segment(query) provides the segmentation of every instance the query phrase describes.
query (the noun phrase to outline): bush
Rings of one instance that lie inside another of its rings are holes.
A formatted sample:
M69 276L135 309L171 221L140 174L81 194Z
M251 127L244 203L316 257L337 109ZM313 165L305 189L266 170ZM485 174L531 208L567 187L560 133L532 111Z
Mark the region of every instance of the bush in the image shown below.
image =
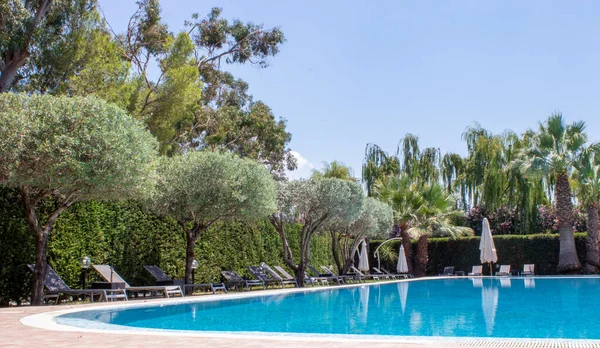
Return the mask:
M533 235L499 235L494 237L498 258L498 264L510 264L512 269L522 270L524 264L534 263L536 274L545 275L557 274L556 269L558 263L559 243L559 234L535 234ZM454 266L456 270L470 272L473 265L481 265L479 248L480 236L454 239L446 238L430 238L428 246L429 259L427 269L427 275L436 275L442 272L445 266ZM588 233L575 233L576 246L580 260L583 264L585 253L585 239ZM383 241L372 241L370 247L373 251ZM381 262L386 266L395 269L395 264ZM396 251L400 243L395 241L391 243ZM489 274L489 267L484 267L484 274ZM413 241L413 249L416 245L416 241ZM374 258L370 259L375 262Z
M128 202L110 203L92 201L76 204L62 214L57 221L48 243L48 259L50 264L70 287L81 288L79 260L86 254L97 264L109 264L132 285L154 284L154 279L143 269L143 265L154 264L164 269L166 273L175 278L182 279L185 271L185 238L179 225L172 219L158 217L145 211L137 204ZM252 224L230 223L217 223L202 236L196 246L196 258L200 262L195 274L196 282L220 281L220 270L235 270L246 276L250 276L246 266L257 265L262 261L275 265L283 265L279 236L266 220ZM0 193L0 281L0 305L6 305L10 300L19 302L28 298L30 291L29 280L32 276L25 265L34 261L34 240L25 223L19 195L14 191L3 189ZM316 264L332 264L330 238L318 235L311 240L311 261ZM291 225L285 228L290 232L289 242L295 253L299 248L299 225ZM98 280L91 270L88 281Z
M493 235L516 234L521 234L523 230L527 231L524 221L519 218L515 208L502 207L491 211L482 206L475 206L469 210L466 217L467 223L466 225L474 230L476 236L481 236L481 222L483 218L488 218ZM552 207L544 206L539 206L534 213L531 222L531 227L528 232L531 233L558 233L558 221L553 212ZM581 210L577 209L574 212L574 232L583 232L587 231L587 217Z

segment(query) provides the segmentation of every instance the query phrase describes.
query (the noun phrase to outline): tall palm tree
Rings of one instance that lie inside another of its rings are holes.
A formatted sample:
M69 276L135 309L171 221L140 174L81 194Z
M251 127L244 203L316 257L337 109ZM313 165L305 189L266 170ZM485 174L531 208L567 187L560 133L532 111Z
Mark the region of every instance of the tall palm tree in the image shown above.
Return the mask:
M600 224L598 211L600 199L600 153L597 145L592 145L584 151L584 154L579 161L575 163L576 170L573 176L576 180L576 191L580 201L585 208L587 213L587 224L588 234L586 240L586 252L584 269L584 273L589 274L597 274L600 270L599 230Z
M532 140L532 146L523 152L521 158L514 161L513 165L520 169L523 174L530 175L543 176L547 180L554 180L554 210L559 222L560 245L559 258L557 269L558 273L573 272L582 268L578 258L573 233L573 208L571 188L569 182L569 176L573 169L574 163L579 159L588 136L584 131L585 123L581 121L566 125L561 113L553 113L544 123L540 123L538 132L534 136Z
M441 185L437 183L423 185L423 184L413 181L407 175L395 176L377 182L374 187L374 196L379 199L391 205L394 213L394 221L399 227L407 258L411 260L412 248L410 242L410 238L418 238L414 266L409 263L409 271L418 276L425 276L428 257L427 250L429 236L442 236L454 238L474 234L470 228L457 226L453 224L455 217L461 216L465 213L455 209L456 204L452 196L446 193Z
M456 203L453 197L445 193L443 187L437 183L421 187L420 193L421 199L415 210L416 212L409 228L408 233L413 236L419 238L417 244L417 249L415 257L415 276L424 276L426 273L426 268L428 260L428 237L449 237L454 238L473 235L473 229L466 227L453 225L456 217L464 216L464 212L456 209Z
M410 226L410 222L414 215L415 209L418 205L420 201L417 185L406 175L392 176L377 180L373 185L372 194L375 198L386 203L392 207L394 224L393 227L395 234L401 236L401 242L405 250L405 255L408 262L409 273L414 274L413 265L411 261L413 252L411 241L411 237L408 232Z

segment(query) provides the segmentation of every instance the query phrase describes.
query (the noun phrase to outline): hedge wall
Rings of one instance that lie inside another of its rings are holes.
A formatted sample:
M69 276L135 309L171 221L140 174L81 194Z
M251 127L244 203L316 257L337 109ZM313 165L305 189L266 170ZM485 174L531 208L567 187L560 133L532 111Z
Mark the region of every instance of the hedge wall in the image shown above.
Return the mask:
M559 234L535 234L533 235L501 235L493 236L498 256L498 264L510 264L511 268L522 270L524 263L534 263L536 274L545 275L556 274L559 250ZM470 272L473 265L481 265L479 257L480 253L479 249L480 237L470 237L468 238L459 238L454 240L449 238L430 238L428 246L429 258L427 268L427 275L436 275L442 272L445 266L454 266L456 270ZM576 246L580 260L583 265L585 253L585 243L586 233L575 233ZM371 241L370 250L374 250L383 241ZM400 242L394 241L389 243L394 250L398 250ZM395 264L382 261L385 266L395 269ZM416 252L416 242L413 242L413 256ZM484 267L484 274L489 274L489 267ZM371 262L377 261L371 255Z
M80 270L79 259L86 254L97 264L108 263L132 285L152 284L154 279L142 268L146 263L161 266L169 276L183 279L185 267L185 238L180 228L173 220L160 218L146 212L134 203L118 203L87 202L76 204L63 213L57 220L48 242L48 258L51 265L69 286L80 288ZM253 224L227 223L216 224L202 236L196 247L196 257L200 265L195 274L196 282L220 281L220 270L235 270L248 277L247 266L256 265L263 261L273 265L283 265L280 238L267 220ZM25 265L34 261L34 239L28 230L24 220L19 196L15 192L3 190L0 194L0 305L7 304L9 300L20 301L28 297L30 287L28 282L32 276ZM330 239L325 236L314 236L311 245L311 259L314 264L331 264ZM292 225L288 227L292 249L298 250L300 225ZM95 280L91 271L89 281Z

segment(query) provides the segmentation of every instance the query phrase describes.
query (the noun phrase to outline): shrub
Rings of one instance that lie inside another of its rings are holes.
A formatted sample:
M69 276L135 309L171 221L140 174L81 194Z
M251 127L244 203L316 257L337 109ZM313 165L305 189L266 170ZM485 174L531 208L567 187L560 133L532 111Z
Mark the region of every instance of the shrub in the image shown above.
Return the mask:
M87 254L95 264L109 263L132 285L143 285L154 284L154 279L143 269L143 265L154 264L164 269L167 274L178 279L183 278L185 270L185 237L174 220L160 217L146 212L137 204L129 202L111 203L92 201L75 204L58 218L48 243L48 262L70 287L81 288L79 259ZM251 224L233 223L215 223L196 247L196 258L200 262L195 274L196 282L220 281L220 270L230 269L238 271L243 275L250 276L246 266L257 265L262 261L275 265L283 265L280 239L267 220ZM34 249L33 236L25 226L19 194L10 190L0 190L0 270L0 305L5 305L10 301L21 301L27 299L31 288L28 283L31 275L26 266L34 260ZM311 261L316 264L332 264L330 240L324 235L312 237L311 246ZM285 227L290 232L289 243L294 251L299 250L299 224ZM93 272L89 272L89 282L97 279Z
M499 235L494 237L498 258L497 264L510 264L513 269L522 270L523 264L534 263L536 274L545 275L557 274L556 269L558 263L559 243L559 234L535 234L533 235ZM427 267L427 275L435 275L441 273L445 266L454 266L456 270L470 272L473 265L481 265L479 247L480 237L454 238L430 238L428 246L429 261ZM580 260L584 262L585 250L585 239L588 233L575 233L576 245ZM372 241L370 247L373 251L383 241ZM382 260L382 264L395 270L395 265ZM396 251L399 246L398 241L389 242ZM489 275L489 267L484 267L484 273ZM413 249L417 243L413 241ZM375 258L371 257L372 261L376 262Z

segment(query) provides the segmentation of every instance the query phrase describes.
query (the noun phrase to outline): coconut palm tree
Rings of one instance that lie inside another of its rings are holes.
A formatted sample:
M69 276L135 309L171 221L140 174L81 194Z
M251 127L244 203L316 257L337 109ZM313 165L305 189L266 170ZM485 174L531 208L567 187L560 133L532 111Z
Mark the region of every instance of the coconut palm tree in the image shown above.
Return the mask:
M600 262L599 237L599 232L600 224L598 211L600 199L600 153L598 150L598 145L593 145L585 150L580 160L575 163L576 170L573 176L576 181L576 191L580 201L585 208L587 213L587 220L588 234L586 240L586 252L584 269L584 273L589 274L594 274L599 273Z
M557 269L559 273L572 272L582 268L578 258L573 233L573 207L571 189L569 181L569 176L573 169L573 165L579 159L588 136L584 131L585 123L581 121L566 125L561 113L553 113L544 123L540 123L538 132L534 134L531 147L523 151L521 158L514 161L513 165L521 170L525 175L534 176L542 176L547 180L554 180L554 210L559 222L560 245L559 258Z

